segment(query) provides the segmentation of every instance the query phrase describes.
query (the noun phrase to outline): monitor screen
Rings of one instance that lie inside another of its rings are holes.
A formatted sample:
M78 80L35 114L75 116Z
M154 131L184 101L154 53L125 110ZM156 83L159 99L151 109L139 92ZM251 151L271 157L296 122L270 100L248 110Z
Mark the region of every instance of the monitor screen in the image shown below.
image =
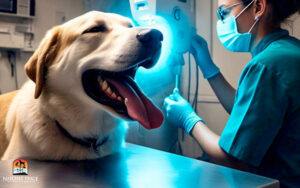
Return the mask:
M14 1L12 0L1 0L0 3L0 11L3 12L13 12L15 11L14 8L15 10L14 5Z

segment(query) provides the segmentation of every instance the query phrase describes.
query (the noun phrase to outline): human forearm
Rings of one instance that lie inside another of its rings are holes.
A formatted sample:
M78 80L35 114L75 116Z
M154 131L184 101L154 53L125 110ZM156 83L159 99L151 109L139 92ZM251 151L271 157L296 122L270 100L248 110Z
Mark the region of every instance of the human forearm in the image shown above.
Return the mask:
M218 164L225 166L242 170L246 170L246 165L243 163L235 159L225 152L222 149L218 144L220 137L220 136L216 134L207 127L203 122L199 121L193 128L191 133L193 137L197 140L201 147L210 158L213 161Z
M230 113L232 109L235 93L235 89L228 83L220 72L219 68L216 65L213 61L210 55L208 48L207 42L201 36L197 35L193 37L193 38L191 46L191 52L193 55L197 65L199 66L203 74L203 77L208 80L211 86L219 100L227 112Z
M222 73L220 73L213 77L208 79L208 81L210 85L215 93L220 102L227 112L230 114L234 103L234 99L236 90L229 84L223 76Z
M211 131L204 123L200 121L201 122L196 123L192 131L192 135L198 142L201 146L204 151L214 160L219 161L225 160L226 159L226 155L222 149L220 148L218 144L220 136Z
M168 122L173 125L184 129L187 133L192 135L198 142L204 150L211 158L214 161L219 164L228 166L229 167L237 168L241 169L238 162L220 148L218 144L220 137L209 129L202 121L202 120L194 111L191 105L179 94L176 89L171 96L166 97L164 101L165 117Z

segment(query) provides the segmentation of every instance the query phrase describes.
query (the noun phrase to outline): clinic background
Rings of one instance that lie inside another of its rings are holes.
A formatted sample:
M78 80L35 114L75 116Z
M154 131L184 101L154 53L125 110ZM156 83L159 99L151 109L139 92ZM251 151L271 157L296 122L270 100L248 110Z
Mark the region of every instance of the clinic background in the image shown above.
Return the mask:
M33 47L36 48L48 29L55 25L61 24L90 10L96 10L117 13L131 18L131 13L128 0L50 0L36 0L36 16L31 20L23 20L24 18L17 19L17 22L27 22L33 27L34 40ZM251 58L250 54L231 53L224 48L218 40L215 29L217 18L216 14L217 8L217 0L196 0L196 23L197 33L206 39L213 59L224 75L227 80L236 87L238 83L239 76L244 67ZM166 151L185 155L186 156L197 158L202 156L202 151L198 144L189 136L170 126L166 123L159 129L149 131L134 123L129 125L126 141ZM199 73L199 84L197 101L199 114L214 132L221 134L229 116L225 111L214 94L207 81ZM0 93L4 93L9 92L21 87L23 83L27 80L24 70L24 65L33 53L32 51L19 51L15 53L15 59L8 58L7 49L0 47ZM171 93L174 87L175 75L168 71L173 67L169 67L160 74L148 75L148 81L152 81L151 88L146 86L142 87L158 106L162 107L163 99ZM289 30L291 35L300 38L300 17L293 16L290 20L284 27ZM187 97L188 77L188 55L185 53L185 64L181 80L183 96ZM195 71L191 71L191 99L195 93ZM0 27L10 21L4 16L0 16ZM14 77L11 76L11 61L15 61L15 73ZM194 59L191 57L191 70L195 70ZM161 74L165 78L160 78Z

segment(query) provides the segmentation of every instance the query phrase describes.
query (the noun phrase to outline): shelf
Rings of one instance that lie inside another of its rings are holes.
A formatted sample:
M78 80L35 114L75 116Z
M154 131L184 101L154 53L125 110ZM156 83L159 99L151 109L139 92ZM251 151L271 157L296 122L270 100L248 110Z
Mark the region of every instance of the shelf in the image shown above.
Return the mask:
M34 53L35 49L31 48L25 48L11 47L6 47L0 46L0 50L9 50L16 51L24 53Z
M21 50L20 48L21 52L30 53L34 53L35 49L31 48L22 48Z
M24 49L22 48L16 47L4 46L0 46L0 49L3 50L13 50L18 51Z
M5 16L19 18L32 19L36 18L33 16L21 15L10 13L6 13L0 12L0 16Z

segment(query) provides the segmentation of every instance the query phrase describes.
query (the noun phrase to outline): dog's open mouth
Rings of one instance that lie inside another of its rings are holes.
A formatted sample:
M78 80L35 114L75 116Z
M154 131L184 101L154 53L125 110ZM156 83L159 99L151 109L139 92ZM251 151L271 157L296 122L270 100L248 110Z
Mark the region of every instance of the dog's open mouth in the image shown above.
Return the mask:
M143 93L133 79L137 68L133 68L122 72L111 72L99 70L89 70L83 73L82 81L84 89L88 96L99 103L107 106L113 109L117 113L128 118L139 122L143 126L148 129L153 129L158 127L162 124L163 120L163 114Z

